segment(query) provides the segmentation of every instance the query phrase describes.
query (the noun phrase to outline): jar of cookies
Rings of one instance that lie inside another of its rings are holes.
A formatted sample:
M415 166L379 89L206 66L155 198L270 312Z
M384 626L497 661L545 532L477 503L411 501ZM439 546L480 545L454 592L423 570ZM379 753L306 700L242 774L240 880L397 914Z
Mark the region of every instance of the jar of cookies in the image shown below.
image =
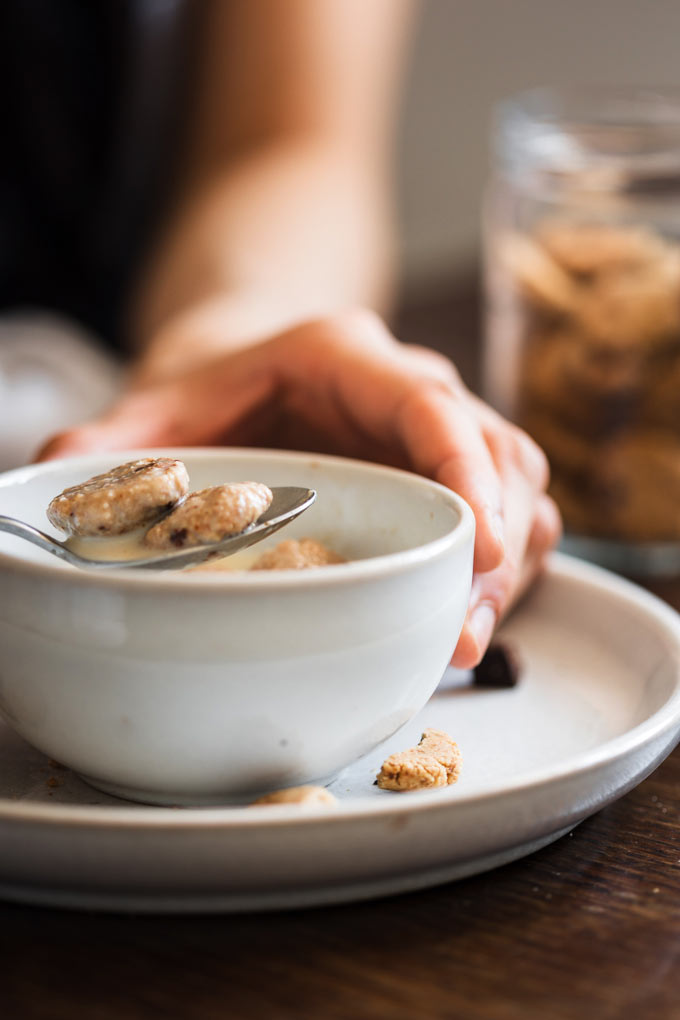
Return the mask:
M564 515L566 549L628 574L674 575L680 572L680 94L600 89L567 92L540 90L511 99L498 110L494 136L494 170L485 201L484 224L486 293L485 397L503 413L524 427L546 451L551 465L551 490Z

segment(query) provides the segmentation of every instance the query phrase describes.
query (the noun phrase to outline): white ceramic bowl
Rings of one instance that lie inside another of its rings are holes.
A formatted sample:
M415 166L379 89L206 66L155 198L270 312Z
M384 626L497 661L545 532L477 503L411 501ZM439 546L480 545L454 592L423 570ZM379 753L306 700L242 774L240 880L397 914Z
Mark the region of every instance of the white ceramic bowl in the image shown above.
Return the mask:
M217 803L251 796L263 790L327 779L394 733L422 707L435 689L458 639L470 592L474 529L473 513L456 494L422 477L366 463L308 454L226 449L177 449L88 456L24 468L0 476L0 511L54 533L44 516L48 501L65 487L137 456L168 454L186 461L193 489L230 480L260 480L272 485L300 484L318 490L316 505L257 549L290 537L319 537L351 562L307 571L187 573L113 570L90 572L69 566L21 540L0 533L0 712L21 735L49 756L74 769L96 787L130 799L154 803Z

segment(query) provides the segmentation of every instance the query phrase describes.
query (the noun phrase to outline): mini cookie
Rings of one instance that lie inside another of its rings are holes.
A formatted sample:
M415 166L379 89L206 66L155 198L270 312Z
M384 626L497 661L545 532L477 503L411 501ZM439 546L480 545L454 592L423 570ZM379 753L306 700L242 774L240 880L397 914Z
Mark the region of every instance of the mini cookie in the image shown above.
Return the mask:
M619 437L606 443L592 445L592 458L588 469L579 475L555 471L551 479L550 492L560 507L567 530L579 534L616 540L637 542L677 540L680 536L680 437L649 429Z
M676 340L680 335L680 254L674 253L642 270L601 276L590 288L585 289L577 311L577 322L592 344L622 350L638 347L649 349Z
M608 515L604 514L590 490L589 482L581 477L571 476L553 470L548 491L559 507L563 520L565 531L572 534L593 537L611 537Z
M266 485L256 482L240 482L206 488L192 493L170 514L148 531L144 543L155 548L168 549L181 549L216 542L229 535L240 533L257 520L272 503L272 492Z
M275 791L264 795L252 802L251 806L273 805L280 804L296 804L304 806L324 806L329 807L334 806L338 803L335 797L323 787L311 785L305 785Z
M542 247L526 236L517 233L505 235L499 240L496 253L501 266L509 273L521 294L538 308L568 314L574 309L579 297L578 287L570 277L550 256Z
M645 352L638 349L621 349L594 346L581 334L573 329L535 335L527 344L526 353L527 379L536 383L535 390L543 386L549 398L567 383L571 391L583 391L590 400L619 394L623 395L638 391L642 385L641 375L645 365Z
M636 541L664 541L680 539L680 437L657 430L642 430L607 444L603 452L601 467L594 482L596 495L607 512L606 531L612 537Z
M644 395L639 418L647 425L655 425L680 435L680 344L678 349L666 352L664 357L649 364L647 373L644 379Z
M390 755L383 763L376 781L379 788L399 792L450 785L456 782L459 776L461 764L461 755L457 743L445 732L430 728L424 731L418 746Z
M47 517L53 525L69 535L87 537L103 537L120 535L146 525L157 519L177 504L188 492L189 480L185 465L180 461L167 458L145 458L119 466L106 473L95 476L85 482L67 489L52 500L47 509Z
M596 445L591 436L577 432L571 425L562 419L548 406L526 405L519 419L520 426L542 447L548 458L552 470L557 470L573 474L589 473L596 454Z
M297 570L347 562L344 558L314 539L307 538L299 540L285 540L279 543L272 549L266 550L250 568L252 570L279 570L290 569Z
M644 360L637 349L622 351L589 346L578 333L568 329L535 334L528 339L522 356L518 405L518 416L523 419L530 418L536 413L549 417L556 417L580 434L592 437L602 437L637 415L644 388Z
M543 222L536 232L536 238L556 263L568 272L581 276L588 276L607 271L645 267L666 255L671 248L658 235L643 227L625 228L594 224L562 222Z

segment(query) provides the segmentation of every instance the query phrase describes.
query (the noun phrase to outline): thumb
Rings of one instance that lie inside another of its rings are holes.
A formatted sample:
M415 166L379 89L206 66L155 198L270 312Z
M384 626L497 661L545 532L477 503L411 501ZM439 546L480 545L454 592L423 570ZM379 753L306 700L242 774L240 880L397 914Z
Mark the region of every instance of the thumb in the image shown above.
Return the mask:
M108 429L100 426L98 422L92 422L80 426L76 426L59 432L48 438L35 454L33 460L39 462L90 453L107 451L121 448L127 444L121 444L117 441L117 437Z
M168 402L163 400L160 394L135 394L125 395L100 417L61 431L48 438L36 453L34 460L38 462L83 454L103 452L153 445L167 445L177 440L171 434L173 430L168 419Z
M262 367L259 352L246 351L193 371L180 379L166 380L155 385L131 390L125 394L100 418L60 433L50 438L37 454L38 461L91 452L103 452L152 446L181 446L210 445L221 441L230 430L249 413L263 404L276 388L276 377L271 369Z

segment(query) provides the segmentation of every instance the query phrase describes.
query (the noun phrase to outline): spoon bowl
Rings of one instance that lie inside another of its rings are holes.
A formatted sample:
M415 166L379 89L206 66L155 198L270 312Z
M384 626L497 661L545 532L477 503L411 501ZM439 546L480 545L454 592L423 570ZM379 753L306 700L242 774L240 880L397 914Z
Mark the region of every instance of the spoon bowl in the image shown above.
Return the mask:
M178 551L162 552L149 550L149 555L132 559L112 559L87 556L70 548L69 541L62 542L26 523L11 517L0 515L0 530L24 539L71 564L81 568L177 570L196 565L212 559L223 558L262 540L292 521L313 504L316 498L316 490L294 486L280 486L271 489L273 499L267 510L251 525L243 531L226 536L218 542L208 543Z

